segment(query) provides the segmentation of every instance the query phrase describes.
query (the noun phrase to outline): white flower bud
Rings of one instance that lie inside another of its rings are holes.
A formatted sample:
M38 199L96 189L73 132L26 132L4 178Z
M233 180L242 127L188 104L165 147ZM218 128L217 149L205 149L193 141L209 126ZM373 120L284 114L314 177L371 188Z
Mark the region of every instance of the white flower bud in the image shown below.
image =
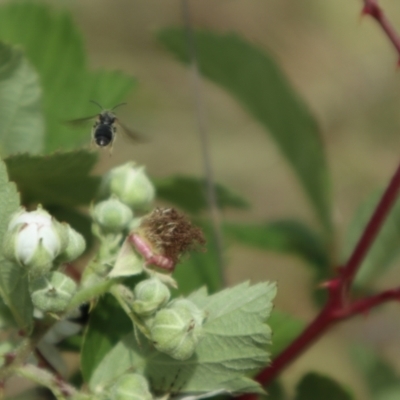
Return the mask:
M67 225L66 229L68 237L68 243L65 249L59 256L56 261L63 262L70 262L78 258L84 251L86 247L86 243L84 237L69 225Z
M142 281L135 286L134 293L135 299L132 305L134 311L138 314L142 316L148 316L152 314L167 303L170 297L170 292L167 286L158 279L156 278L151 278Z
M43 276L36 279L30 283L31 298L35 307L41 311L45 312L60 313L64 311L68 305L76 291L77 285L71 278L59 272L52 272L47 276Z
M201 337L201 329L204 318L204 313L188 300L178 300L170 303L167 308L162 309L157 312L150 328L150 334L156 349L171 356L173 358L179 360L186 360L192 356Z
M138 166L132 162L130 162L113 169L107 174L103 181L103 191L105 190L112 194L116 195L122 202L126 204L134 210L139 209L147 209L151 204L155 196L155 189L152 183L146 175L144 167Z
M134 373L130 373L121 376L112 387L110 393L110 400L152 400L153 397L149 389L149 385L146 379L142 375Z
M14 215L11 220L4 238L3 249L3 253L5 257L22 265L29 268L35 273L41 274L47 272L51 269L54 259L66 248L68 241L68 236L66 226L58 222L48 213L39 206L36 211L28 212L21 210Z
M121 231L125 229L131 221L133 217L133 214L130 208L115 197L113 197L107 200L106 200L99 203L93 208L92 212L93 220L99 224L103 230L116 233Z

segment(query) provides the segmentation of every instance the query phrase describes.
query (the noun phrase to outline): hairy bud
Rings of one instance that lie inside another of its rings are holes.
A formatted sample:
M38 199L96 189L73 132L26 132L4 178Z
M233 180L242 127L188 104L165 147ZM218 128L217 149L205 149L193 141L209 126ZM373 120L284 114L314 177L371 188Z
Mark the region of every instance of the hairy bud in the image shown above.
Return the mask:
M95 222L97 222L102 229L107 232L113 232L117 233L125 229L131 221L133 217L133 214L130 208L118 199L115 197L110 198L110 199L100 202L93 208L92 213L93 218Z
M68 305L76 291L77 286L73 280L67 276L59 272L52 272L47 276L43 276L33 280L30 284L30 288L32 301L35 307L44 312L60 313L64 311Z
M203 312L197 308L198 307L188 300L181 299L178 301L173 301L165 308L158 311L150 327L150 332L151 338L156 349L171 356L173 358L179 360L185 360L191 357L194 353L201 336L201 329L205 316Z
M156 278L151 278L142 281L135 286L134 293L135 299L132 305L134 311L138 314L144 316L148 316L156 312L160 308L164 306L168 301L170 297L170 292L167 286L158 279Z

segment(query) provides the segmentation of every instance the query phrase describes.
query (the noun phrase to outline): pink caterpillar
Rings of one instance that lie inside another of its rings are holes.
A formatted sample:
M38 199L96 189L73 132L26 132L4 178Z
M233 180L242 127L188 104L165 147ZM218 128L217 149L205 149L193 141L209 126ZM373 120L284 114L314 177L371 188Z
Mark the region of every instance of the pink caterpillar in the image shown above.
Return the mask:
M134 233L129 236L129 240L135 247L138 252L144 257L146 261L146 265L154 265L162 269L169 271L173 271L175 267L174 262L169 258L158 254L154 254L146 241L142 239L139 235Z

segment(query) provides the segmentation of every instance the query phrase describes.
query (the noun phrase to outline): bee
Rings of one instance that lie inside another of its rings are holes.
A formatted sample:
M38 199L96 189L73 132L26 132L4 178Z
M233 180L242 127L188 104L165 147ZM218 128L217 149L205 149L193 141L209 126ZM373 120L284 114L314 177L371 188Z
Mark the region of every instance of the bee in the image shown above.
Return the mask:
M73 124L79 124L88 120L96 118L93 126L91 135L93 144L100 148L109 148L111 155L113 144L115 143L117 131L117 126L131 139L137 142L143 142L143 137L135 132L134 132L122 124L113 111L118 107L119 107L128 103L121 103L108 110L103 108L100 104L92 100L90 101L100 107L101 111L100 113L93 116L82 118L76 120L70 121Z

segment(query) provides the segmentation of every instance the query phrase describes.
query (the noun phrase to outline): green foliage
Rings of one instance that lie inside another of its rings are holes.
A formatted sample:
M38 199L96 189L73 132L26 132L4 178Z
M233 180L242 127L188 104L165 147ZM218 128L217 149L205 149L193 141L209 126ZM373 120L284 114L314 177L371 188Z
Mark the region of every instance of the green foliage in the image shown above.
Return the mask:
M353 359L361 372L364 378L371 395L371 400L395 400L400 398L400 377L393 367L382 358L381 358L370 349L365 346L357 345L352 347L351 352Z
M6 159L6 163L9 171L10 179L17 183L18 189L20 190L24 204L37 203L41 203L44 205L55 205L69 207L88 204L94 198L100 179L89 175L95 163L97 158L96 154L81 150L72 152L61 153L57 153L47 156L33 156L26 154L12 156Z
M274 309L270 317L268 322L274 334L272 345L270 350L272 358L276 356L288 346L302 331L305 327L305 323L303 321L299 320L288 314L275 309Z
M85 333L81 351L81 368L84 380L87 382L89 381L93 372L105 356L119 341L125 335L132 331L132 323L113 298L108 295L100 299L95 309L91 312L88 326Z
M219 290L223 287L223 283L221 280L220 262L211 226L203 220L196 221L196 225L202 228L206 241L206 245L204 251L199 251L193 252L187 257L184 256L178 265L174 275L179 285L179 293L186 295L205 285L210 293L213 293Z
M400 239L400 201L397 201L387 217L376 239L367 254L356 277L355 283L360 286L364 286L369 284L393 266L395 261L400 254L400 249L399 245ZM379 191L371 195L360 205L351 222L346 236L343 248L346 258L352 252L367 224L383 192Z
M279 220L262 224L250 224L228 223L224 223L224 234L229 238L239 243L264 250L274 251L284 254L293 254L297 255L303 259L309 264L320 270L323 270L326 276L329 263L327 251L319 236L305 225L298 221L292 220Z
M254 371L264 365L268 359L268 354L265 348L270 341L270 328L265 323L271 311L276 289L274 284L262 283L252 286L245 283L210 296L204 289L199 290L187 298L206 311L208 316L203 328L203 336L196 350L195 355L185 361L178 361L158 352L143 338L139 346L133 335L129 335L117 344L106 356L93 374L90 383L91 390L98 390L111 382L125 371L132 370L145 373L151 380L153 388L160 391L168 391L171 383L175 381L176 386L181 388L180 392L204 392L222 390L234 393L249 392L260 392L261 388L252 380L242 376L247 372Z
M4 302L9 308L18 326L26 332L30 332L32 325L32 317L33 309L28 290L27 276L15 265L7 261L0 254L0 290L1 296ZM0 243L2 243L11 215L19 209L19 196L16 190L15 184L9 182L5 164L0 159Z
M8 46L0 42L0 155L5 155L20 152L29 151L33 153L38 153L43 149L44 141L44 122L41 110L41 90L38 77L36 71L24 56L21 50L14 47Z
M27 57L36 69L43 87L43 108L46 124L46 133L44 145L45 152L49 152L60 149L67 150L90 140L90 131L87 127L80 129L72 129L64 122L71 119L84 117L97 114L100 110L88 101L94 99L106 107L112 107L123 100L132 88L134 83L133 79L121 73L104 71L92 72L88 70L81 36L73 24L71 17L68 13L53 13L48 6L30 2L22 3L18 2L0 6L0 39L11 43L21 45ZM43 142L37 143L29 136L25 136L25 140L31 143L21 150L38 151L43 148ZM31 76L25 79L27 83L36 79L31 72ZM28 121L24 119L21 123L28 127ZM43 135L42 131L38 129L35 135ZM39 107L32 102L31 108ZM33 93L29 96L32 100L35 97ZM39 94L38 87L35 92ZM34 126L39 127L39 122ZM15 152L14 148L10 149Z
M309 373L303 377L297 387L297 392L294 400L352 400L353 396L346 390L341 387L337 382L328 377L315 373Z
M244 105L251 114L266 128L294 169L299 179L310 199L320 219L327 230L331 231L331 204L329 182L329 175L322 142L317 124L305 105L294 91L274 61L268 54L233 34L221 35L210 32L196 32L195 39L200 70L203 75L227 90ZM158 36L160 42L182 62L188 63L190 59L184 30L168 28L161 31Z
M204 179L200 179L188 176L177 175L166 178L158 179L154 179L153 181L157 189L157 197L175 205L188 212L195 214L208 209L206 190L206 183ZM215 191L219 208L223 209L228 208L245 209L249 208L249 203L244 199L221 184L215 184Z

